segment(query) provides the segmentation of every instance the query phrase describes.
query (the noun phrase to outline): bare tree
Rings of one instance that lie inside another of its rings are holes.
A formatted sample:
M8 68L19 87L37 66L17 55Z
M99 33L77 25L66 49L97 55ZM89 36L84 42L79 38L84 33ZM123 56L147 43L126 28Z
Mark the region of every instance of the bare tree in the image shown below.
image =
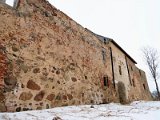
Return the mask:
M158 96L159 101L160 99L160 94L158 85L157 81L159 77L159 72L158 71L160 63L158 52L155 48L150 47L146 47L142 49L142 50L144 57L145 60L151 74L152 78L153 78L155 83Z

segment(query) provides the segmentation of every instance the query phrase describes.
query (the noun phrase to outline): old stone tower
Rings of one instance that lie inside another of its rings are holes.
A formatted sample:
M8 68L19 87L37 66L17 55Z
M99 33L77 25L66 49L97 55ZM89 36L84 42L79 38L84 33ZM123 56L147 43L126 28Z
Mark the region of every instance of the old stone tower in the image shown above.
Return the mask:
M40 109L45 109L60 106L87 104L98 104L112 102L116 102L127 103L136 100L150 100L151 97L144 72L135 66L136 61L131 57L112 39L98 35L84 28L62 12L58 10L48 2L45 0L16 0L13 8L1 2L0 3L0 79L0 112L11 111L22 111Z

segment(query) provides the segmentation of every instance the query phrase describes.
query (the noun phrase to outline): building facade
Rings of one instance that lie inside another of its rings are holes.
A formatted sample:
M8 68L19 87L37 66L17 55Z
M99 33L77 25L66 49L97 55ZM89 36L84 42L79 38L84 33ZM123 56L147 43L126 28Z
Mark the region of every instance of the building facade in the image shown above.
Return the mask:
M122 49L114 40L109 38L98 35L97 36L100 40L102 42L108 45L106 46L110 48L110 53L112 68L113 83L117 83L116 86L117 86L117 90L119 94L119 99L121 103L125 103L136 100L146 100L151 98L150 91L149 93L149 88L147 82L146 76L144 71L139 69L140 68L136 67L137 62ZM122 89L124 90L121 90Z
M140 70L135 66L136 62L113 40L102 36L97 35L87 29L84 28L62 12L45 0L24 0L22 1L16 0L13 8L0 2L0 72L0 112L11 111L21 111L52 108L58 106L76 105L85 104L98 104L114 102L128 103L135 100L151 100L151 97L147 83L145 73L141 70Z

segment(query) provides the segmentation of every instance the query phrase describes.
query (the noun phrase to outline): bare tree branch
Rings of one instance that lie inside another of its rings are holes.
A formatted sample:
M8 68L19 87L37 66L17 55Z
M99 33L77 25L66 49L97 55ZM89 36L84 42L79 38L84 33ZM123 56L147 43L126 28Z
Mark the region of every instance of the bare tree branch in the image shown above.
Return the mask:
M156 87L158 95L159 101L160 99L160 95L159 88L157 82L158 78L159 80L160 75L158 70L160 65L159 55L157 50L153 48L149 47L146 47L142 49L144 60L145 60L150 72L152 77L154 80Z

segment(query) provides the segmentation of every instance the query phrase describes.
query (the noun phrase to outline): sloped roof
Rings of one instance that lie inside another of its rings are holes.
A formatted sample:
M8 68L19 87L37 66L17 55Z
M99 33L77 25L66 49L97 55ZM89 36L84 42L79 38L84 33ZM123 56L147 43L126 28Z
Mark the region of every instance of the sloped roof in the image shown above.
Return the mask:
M100 41L104 43L106 42L107 43L111 42L125 54L133 63L137 64L137 62L123 49L122 48L122 47L117 44L113 39L106 37L96 34L95 34Z
M111 38L106 37L96 34L95 34L101 42L104 42L102 43L106 42L106 43L112 40Z

